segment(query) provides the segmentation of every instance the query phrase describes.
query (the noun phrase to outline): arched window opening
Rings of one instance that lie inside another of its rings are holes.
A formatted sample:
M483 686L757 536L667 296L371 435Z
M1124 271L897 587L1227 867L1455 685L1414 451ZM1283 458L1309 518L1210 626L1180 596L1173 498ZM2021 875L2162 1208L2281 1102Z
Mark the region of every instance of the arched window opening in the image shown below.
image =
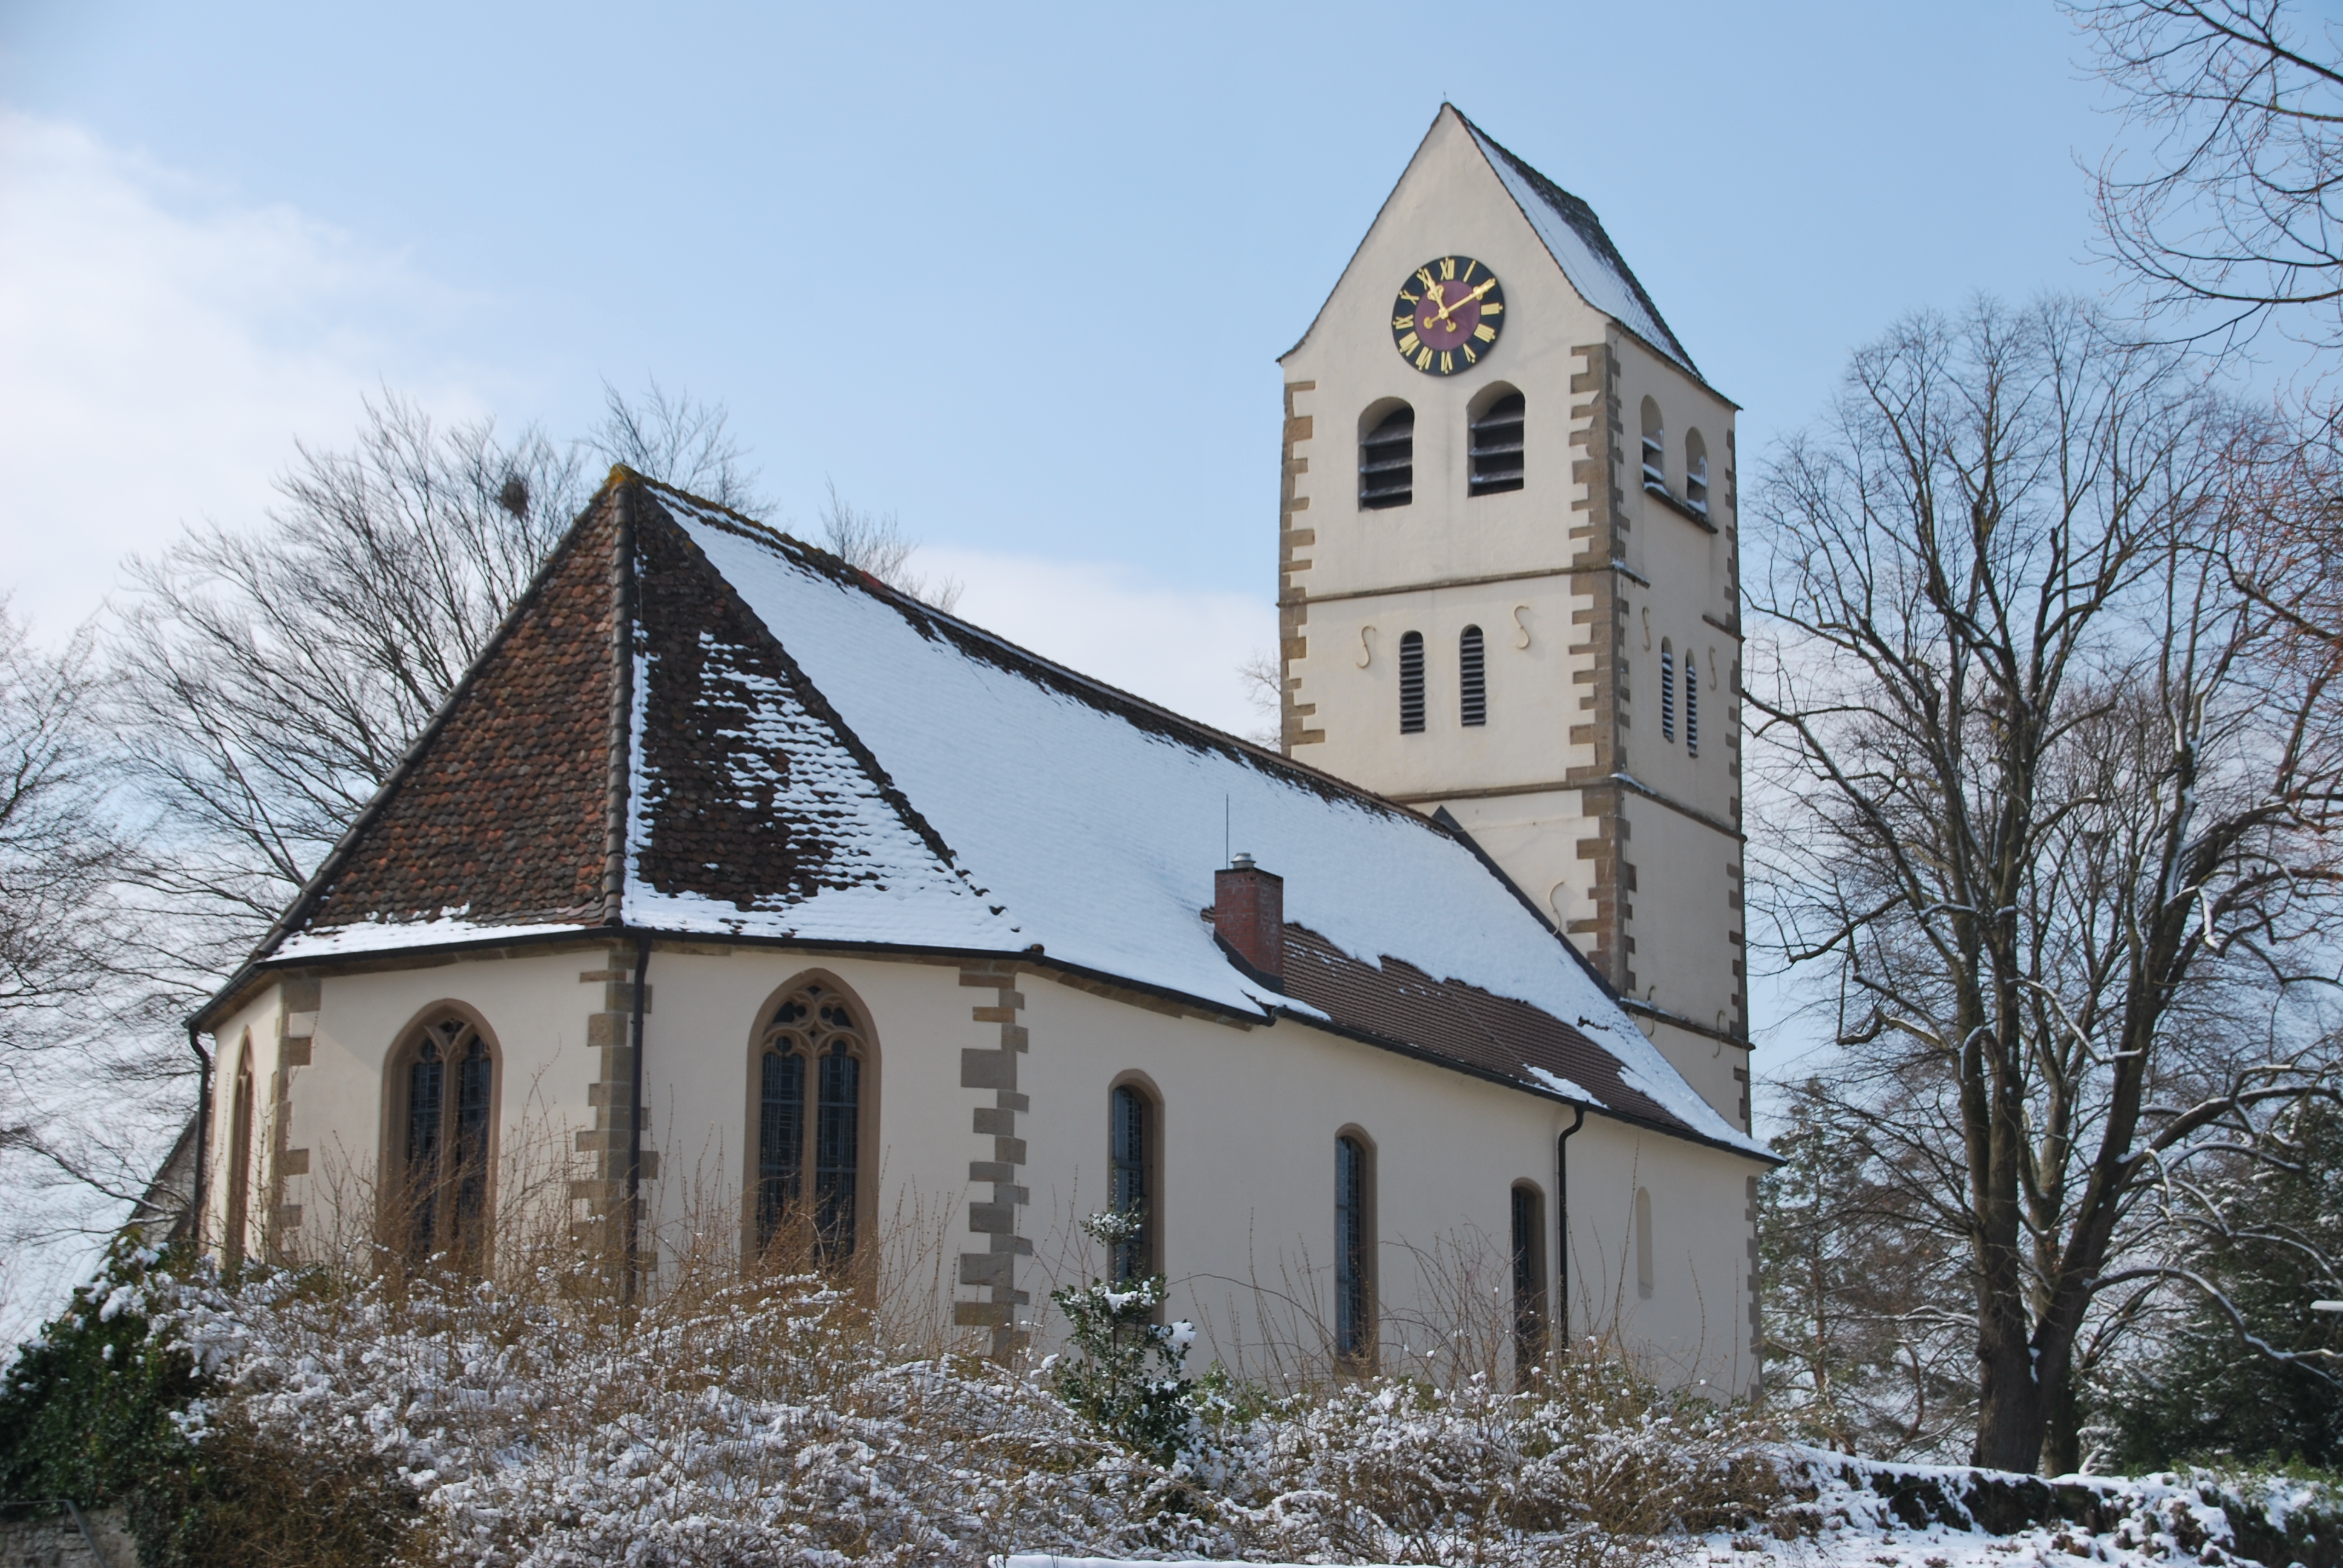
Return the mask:
M1467 626L1460 636L1460 713L1462 725L1479 728L1486 723L1484 647L1483 633L1478 626Z
M1523 487L1525 400L1520 392L1508 392L1497 397L1471 419L1469 427L1470 475L1469 495L1477 496L1520 489Z
M406 1099L400 1197L409 1255L416 1261L444 1252L459 1267L477 1269L486 1251L495 1084L494 1057L478 1028L462 1018L444 1018L425 1026L413 1047L402 1077Z
M1338 1356L1360 1363L1371 1360L1373 1336L1372 1272L1373 1254L1371 1155L1362 1139L1347 1134L1338 1137L1336 1170L1335 1346Z
M1360 451L1360 502L1362 508L1373 509L1408 505L1412 502L1414 414L1411 407L1403 405L1382 417L1362 438Z
M251 1181L255 1090L250 1061L250 1040L247 1033L239 1050L239 1064L234 1085L227 1144L229 1167L223 1243L224 1262L231 1271L244 1261L246 1255Z
M1686 474L1684 500L1689 508L1704 518L1708 513L1708 465L1704 441L1698 430L1691 430L1686 436Z
M1697 657L1687 648L1684 661L1684 718L1685 744L1688 756L1696 757L1698 752L1697 695L1699 688Z
M1542 1362L1546 1348L1546 1280L1543 1194L1526 1182L1513 1186L1511 1195L1513 1334L1518 1378L1526 1382L1529 1372Z
M1675 735L1675 662L1672 641L1663 638L1660 651L1661 729L1663 739L1673 740Z
M1645 487L1665 493L1667 488L1665 464L1665 430L1657 404L1653 398L1645 397L1641 406L1642 435L1642 477Z
M1110 1105L1110 1201L1113 1211L1136 1216L1139 1228L1114 1244L1110 1261L1114 1282L1126 1284L1159 1271L1155 1262L1155 1184L1151 1169L1153 1141L1153 1107L1147 1094L1128 1083L1112 1089Z
M1634 1221L1638 1298L1648 1299L1653 1296L1654 1276L1652 1224L1652 1201L1648 1189L1638 1187L1634 1198Z
M866 1085L867 1036L848 1000L824 982L813 981L795 990L774 1008L760 1041L758 1080L759 1089L755 1213L757 1244L766 1248L800 1219L809 1226L816 1257L825 1264L840 1264L853 1254L857 1241L862 1155L861 1120ZM811 1090L811 1138L808 1138L808 1089Z
M1423 639L1420 632L1409 631L1403 634L1400 645L1400 727L1402 734L1421 733L1425 729L1425 699Z

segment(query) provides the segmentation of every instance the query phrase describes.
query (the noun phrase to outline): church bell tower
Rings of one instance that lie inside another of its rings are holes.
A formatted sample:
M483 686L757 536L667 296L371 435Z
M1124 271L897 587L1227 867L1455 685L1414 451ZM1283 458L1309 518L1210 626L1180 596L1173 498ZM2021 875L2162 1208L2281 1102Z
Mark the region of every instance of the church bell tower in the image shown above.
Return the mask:
M1735 405L1705 382L1590 209L1444 106L1308 332L1282 358L1285 412L1279 593L1284 750L1430 815L1444 808L1606 980L1663 1052L1729 1121L1749 1125L1744 930Z

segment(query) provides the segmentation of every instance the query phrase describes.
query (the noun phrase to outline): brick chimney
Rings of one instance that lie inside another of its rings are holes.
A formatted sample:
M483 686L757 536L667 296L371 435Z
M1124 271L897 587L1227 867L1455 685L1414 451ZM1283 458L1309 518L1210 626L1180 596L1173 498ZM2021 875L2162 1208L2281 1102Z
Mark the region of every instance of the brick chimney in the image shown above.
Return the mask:
M1282 984L1283 947L1282 878L1257 868L1250 854L1239 853L1231 866L1215 872L1214 929L1219 940L1245 963L1272 982Z

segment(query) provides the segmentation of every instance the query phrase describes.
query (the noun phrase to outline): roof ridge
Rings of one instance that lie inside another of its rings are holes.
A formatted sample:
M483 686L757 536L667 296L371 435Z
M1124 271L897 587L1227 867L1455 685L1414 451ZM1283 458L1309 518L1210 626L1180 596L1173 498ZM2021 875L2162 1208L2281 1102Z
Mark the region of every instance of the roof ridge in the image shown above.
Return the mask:
M1346 779L1134 694L1023 647L1001 635L922 601L817 545L717 503L708 502L659 481L644 479L649 488L669 490L719 515L709 519L765 544L778 543L809 552L831 576L886 602L909 618L932 620L964 643L984 644L1066 683L1081 686L1217 747L1234 751L1252 762L1291 774L1322 793L1341 796L1423 825L1438 833L1447 831L1426 815Z
M699 561L734 610L762 632L772 654L792 680L791 697L830 729L886 803L925 846L979 898L993 897L989 890L977 887L967 867L925 814L912 802L888 769L791 652L783 638L743 597L737 587L654 496L650 497L660 517ZM662 488L689 497L689 493L644 479L642 488ZM627 853L631 866L639 848L632 842L630 824ZM728 516L739 517L729 508L718 508Z

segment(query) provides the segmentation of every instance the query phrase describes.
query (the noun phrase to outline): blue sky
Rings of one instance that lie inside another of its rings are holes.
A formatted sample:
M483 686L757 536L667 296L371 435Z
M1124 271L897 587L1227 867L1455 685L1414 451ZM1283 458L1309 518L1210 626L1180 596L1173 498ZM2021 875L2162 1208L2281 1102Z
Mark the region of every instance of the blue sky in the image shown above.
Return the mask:
M2049 0L1963 5L1025 7L165 5L15 0L0 15L0 455L18 480L8 581L42 629L57 633L94 608L125 550L154 548L186 518L254 519L296 439L346 441L362 393L385 383L442 410L581 429L606 378L638 388L647 376L728 404L784 518L809 522L828 477L856 501L894 510L970 588L970 613L1227 723L1242 718L1229 664L1271 639L1279 355L1303 329L1443 97L1595 208L1710 379L1743 403L1745 469L1827 398L1846 350L1908 308L2054 287L2097 291L2084 173L2116 129L2079 67L2080 41Z

